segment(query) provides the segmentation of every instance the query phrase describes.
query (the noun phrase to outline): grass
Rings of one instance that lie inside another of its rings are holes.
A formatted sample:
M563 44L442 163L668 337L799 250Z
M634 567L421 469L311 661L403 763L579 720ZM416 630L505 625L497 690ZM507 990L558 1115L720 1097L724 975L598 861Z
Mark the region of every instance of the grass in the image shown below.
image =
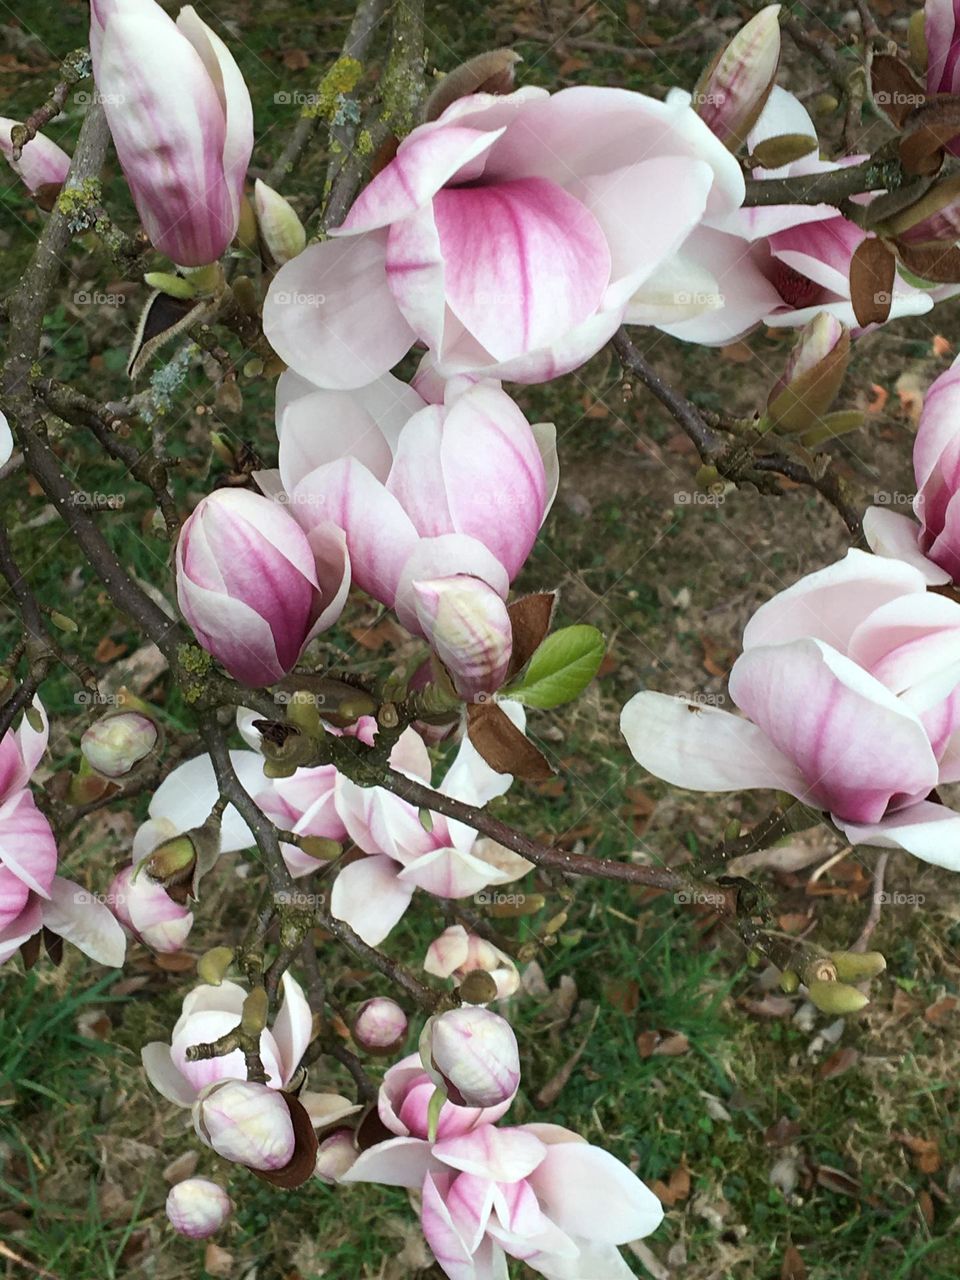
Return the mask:
M860 1052L855 1067L826 1080L820 1069L837 1045L809 1052L828 1018L812 1029L751 1011L762 992L736 944L672 902L608 885L578 886L572 903L543 881L549 904L539 918L496 922L511 950L532 942L551 915L569 911L555 945L536 950L551 997L526 995L511 1008L526 1068L514 1120L551 1119L605 1145L651 1183L690 1178L649 1247L683 1280L777 1280L789 1245L798 1248L810 1280L956 1280L960 1264L954 1209L960 1153L956 1127L956 1023L931 1024L924 1011L960 988L958 896L948 875L895 860L890 882L925 902L886 912L876 939L890 964L866 1014L845 1026L838 1044ZM517 393L530 418L557 421L564 467L561 493L520 585L561 587L560 622L594 621L609 637L610 668L576 707L533 716L532 733L560 768L559 783L512 790L500 809L530 830L600 855L672 859L711 844L730 817L761 812L749 797L701 803L649 780L630 759L616 731L617 708L640 686L723 696L725 671L751 609L785 582L843 552L847 539L823 506L803 492L774 501L736 493L714 508L678 503L675 494L692 491L695 465L673 425L601 355L567 380ZM182 1116L151 1092L138 1067L142 1044L168 1035L192 975L167 972L136 947L123 979L97 971L69 948L64 967L24 976L13 962L0 977L0 1234L5 1275L21 1280L40 1267L64 1280L171 1280L204 1274L204 1249L171 1236L163 1215L165 1165L197 1145ZM281 1193L200 1153L199 1173L228 1179L239 1212L217 1242L233 1256L229 1275L274 1280L430 1275L405 1193L372 1187ZM490 6L431 3L430 59L447 69L461 56L513 40L525 57L524 80L537 83L605 81L655 92L693 82L706 54L693 48L640 62L602 51L585 55L514 35L515 22L542 27L541 8L504 2ZM261 164L292 115L276 94L310 91L341 39L346 5L243 1L199 10L227 28L256 101ZM76 618L80 631L66 642L87 657L103 637L130 653L139 639L115 613L38 497L8 487L2 498L16 514L15 546L40 596ZM62 306L47 320L48 369L105 398L125 394L125 348L143 290L121 306L81 307L71 299L93 283L110 293L108 274L78 249ZM242 414L221 414L199 374L181 388L172 431L177 499L183 507L208 483L210 427L253 442L270 458L271 386L245 382ZM740 363L651 338L652 358L706 408L747 409L760 401L787 348L784 338L758 334L753 359ZM168 544L153 533L138 489L77 432L62 447L87 489L123 494L126 506L101 524L126 566L169 593ZM23 11L22 25L36 33L34 70L4 77L3 114L23 118L48 92L59 56L85 41L86 5L68 0ZM848 381L852 397L909 369L926 379L945 365L930 356L929 330L916 321L860 343ZM211 875L190 947L196 952L241 933L254 905L231 857ZM83 827L62 848L68 872L102 889L114 864L128 858L132 823ZM905 472L910 424L893 409L843 456L861 482L870 482L863 457L891 484ZM670 41L686 32L694 6L610 4L595 34L624 44L623 20ZM786 912L817 906L818 941L841 946L858 933L863 901L807 898L800 884L773 886ZM6 286L22 268L40 217L13 185L0 196L0 231L9 237L0 272ZM59 725L52 753L58 767L73 764L85 711L66 672L55 674L43 694ZM420 956L444 922L421 906L398 927L391 945L408 960ZM653 1030L687 1037L685 1053L642 1057L636 1037ZM284 191L308 210L320 185L319 164L293 173ZM189 713L159 680L154 687L173 733L190 729ZM379 989L369 975L353 971L338 980L346 1002ZM898 1135L938 1141L937 1166L926 1170ZM356 648L351 629L373 616L357 605L331 637L339 647ZM581 1056L552 1103L541 1111L536 1099L582 1046ZM72 103L50 134L70 146L83 112ZM321 1065L310 1087L344 1088L343 1080ZM116 172L107 187L110 206L122 210L126 196ZM715 18L732 30L741 7L720 3ZM15 635L13 618L0 612L0 653ZM782 1146L770 1140L774 1125L795 1124ZM390 665L391 652L362 652L370 665ZM100 1027L104 1041L79 1032L79 1021ZM937 314L948 335L956 308ZM314 66L291 70L302 48ZM576 1001L557 998L575 982Z

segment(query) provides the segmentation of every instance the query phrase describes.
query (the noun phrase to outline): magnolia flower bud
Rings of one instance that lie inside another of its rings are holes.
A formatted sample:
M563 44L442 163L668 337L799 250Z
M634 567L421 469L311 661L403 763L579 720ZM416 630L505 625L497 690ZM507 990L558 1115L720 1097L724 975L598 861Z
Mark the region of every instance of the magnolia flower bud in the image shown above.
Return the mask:
M261 180L256 179L254 201L258 226L264 244L273 261L279 266L297 256L306 246L306 232L296 212L287 200Z
M495 998L504 999L518 989L520 981L519 973L512 958L488 941L476 934L469 933L462 925L451 925L429 946L423 965L425 971L434 976L452 979L460 988L462 999L471 1004L486 1003Z
M694 94L694 108L715 135L733 152L742 145L761 112L775 80L780 54L779 3L763 8L740 30L706 70Z
M220 489L204 498L183 526L177 548L177 597L181 609L201 645L216 657L237 680L254 687L272 683L292 670L318 613L319 591L314 554L306 534L283 508L264 497L247 491Z
M290 1162L295 1150L295 1135L289 1109L282 1093L263 1084L244 1080L225 1080L216 1082L203 1091L193 1108L194 1127L201 1140L225 1159L259 1170L280 1170Z
M408 1025L406 1014L391 998L377 997L367 1001L361 1008L353 1025L353 1038L360 1047L373 1054L391 1055L401 1047L406 1037Z
M459 695L466 700L478 694L495 692L506 680L512 649L512 628L506 607L500 596L481 579L464 575L412 583L417 617L425 636L449 672Z
M769 398L766 416L771 425L781 431L791 433L804 431L815 425L828 411L841 386L850 356L850 334L840 321L824 310L817 314L803 329L789 358L782 377L773 389Z
M121 711L105 716L89 727L82 736L80 746L83 756L96 771L109 778L119 778L131 772L155 747L158 737L157 726L147 717L137 711Z
M837 981L813 980L808 985L809 1000L821 1011L833 1015L847 1015L857 1012L870 1002L856 987Z
M853 983L871 980L876 977L886 969L886 960L881 952L831 952L831 959L834 965L839 979L843 982Z
M193 842L188 833L165 842L155 849L140 865L140 869L154 882L165 887L171 887L184 883L191 878L196 864L197 853ZM141 870L136 870L135 875L139 876Z
M214 1234L228 1219L234 1207L227 1193L217 1184L204 1178L194 1177L178 1183L171 1188L166 1201L166 1214L172 1226L177 1232L192 1239L204 1239Z
M319 1145L315 1172L315 1176L322 1182L334 1185L354 1164L358 1155L352 1130L346 1129L339 1129L327 1136Z
M886 230L906 246L929 245L941 242L955 243L960 237L960 176L955 175L937 183L917 201L891 218L886 225Z
M0 150L31 193L35 194L45 187L60 187L66 179L70 166L70 156L55 143L39 133L22 148L19 159L14 160L13 129L18 126L16 121L0 116Z
M136 867L130 866L123 869L114 879L109 889L107 901L116 918L153 950L160 953L171 953L181 949L192 927L193 915L188 909L173 900L162 885L157 883L145 874L135 875Z
M489 1010L479 1007L464 1007L440 1014L428 1020L421 1038L421 1058L428 1073L445 1088L450 1099L456 1106L493 1107L512 1099L518 1088L520 1077L519 1050L514 1032L506 1020Z

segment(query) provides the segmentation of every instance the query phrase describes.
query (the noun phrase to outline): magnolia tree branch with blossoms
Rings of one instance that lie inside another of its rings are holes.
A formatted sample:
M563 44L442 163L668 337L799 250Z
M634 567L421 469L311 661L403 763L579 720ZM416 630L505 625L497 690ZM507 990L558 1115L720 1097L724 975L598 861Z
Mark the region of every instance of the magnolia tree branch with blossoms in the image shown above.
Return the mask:
M251 171L256 111L228 44L188 6L173 20L152 0L92 0L88 50L67 54L59 81L26 122L0 121L0 148L45 218L25 272L5 300L0 435L0 568L19 633L0 671L0 960L32 966L72 944L101 965L121 967L129 947L178 952L205 906L204 879L224 853L255 850L262 873L249 878L251 924L238 942L206 950L168 1040L143 1046L143 1067L160 1096L191 1114L198 1142L280 1188L368 1181L412 1189L430 1250L450 1280L497 1280L512 1257L547 1278L632 1275L618 1248L655 1231L664 1212L641 1175L553 1123L509 1124L523 1066L503 1002L519 987L518 962L554 942L574 887L601 878L673 892L678 903L704 903L821 1010L844 1016L860 1009L885 960L861 944L833 954L778 932L768 894L733 868L792 832L826 822L850 844L959 867L960 819L937 790L960 776L960 374L950 369L929 389L916 438L914 517L865 504L833 465L832 442L861 425L841 396L852 343L878 326L925 313L960 287L960 30L952 3L930 0L912 24L909 56L862 13L856 61L785 23L845 96L847 138L867 105L887 123L871 153L828 155L804 106L778 83L781 6L764 7L710 60L698 84L660 100L603 85L549 91L528 84L512 49L486 50L426 85L423 4L361 0L338 59L264 171ZM563 850L505 822L492 802L553 772L525 725L582 695L604 659L604 637L590 625L555 626L555 592L510 593L554 500L561 466L555 425L528 421L509 388L565 378L609 343L622 363L624 386L657 398L696 446L704 491L749 486L775 500L787 482L811 487L857 540L846 556L787 587L753 614L728 683L737 714L644 688L621 709L628 748L649 773L685 790L774 792L766 820L717 832L714 847L683 868ZM162 710L124 689L107 699L91 666L60 638L76 625L13 551L6 512L27 480L44 493L115 608L161 656L193 722L192 742L174 744ZM102 261L142 275L149 288L125 383L107 380L100 400L51 376L40 339L75 237ZM275 382L275 442L263 458L211 436L225 481L184 495L163 422L179 384L198 365L229 400L239 373ZM764 403L746 417L708 411L668 384L635 343L642 327L719 348L762 326L796 331L795 346ZM110 512L63 460L63 440L85 432L142 487L171 546L171 569L146 583L126 570L103 529ZM90 889L58 874L58 846L89 813L149 797L128 864ZM353 592L379 604L418 642L415 659L383 678L341 662L325 639ZM66 673L90 705L78 769L49 779L45 683ZM233 1209L222 1185L192 1177L173 1187L166 1207L173 1229L196 1239L214 1235ZM549 894L520 893L517 914L537 915L517 953L472 901L537 871ZM304 223L278 188L312 146L329 149L326 188ZM72 87L92 75L94 89L72 157L45 135ZM336 966L354 958L378 976L374 995L348 1012L335 995ZM384 944L409 909L437 923L425 962ZM112 147L139 217L109 205L100 177ZM312 1091L308 1069L322 1057L340 1069L345 1095ZM446 741L459 743L441 777L430 751ZM367 58L380 58L377 84L365 81Z

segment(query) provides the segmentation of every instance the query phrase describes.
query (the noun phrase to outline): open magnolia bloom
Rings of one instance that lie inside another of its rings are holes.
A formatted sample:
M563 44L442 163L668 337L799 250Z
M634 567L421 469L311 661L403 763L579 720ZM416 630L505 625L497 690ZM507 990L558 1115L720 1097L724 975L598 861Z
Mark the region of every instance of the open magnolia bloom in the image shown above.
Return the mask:
M331 240L310 246L278 272L265 305L264 330L273 348L296 372L324 387L360 388L386 372L419 340L429 348L443 376L466 372L523 382L543 382L576 368L603 346L656 279L655 293L663 289L671 258L706 212L718 219L740 205L745 189L736 160L691 108L689 95L673 92L665 103L623 89L579 86L553 93L530 86L505 95L480 93L462 98L403 139L395 157L364 189Z
M337 876L331 895L332 915L347 922L370 946L380 943L404 914L416 887L442 898L465 898L489 886L513 882L531 869L531 864L501 846L479 839L474 828L432 812L429 831L416 807L381 787L363 788L341 775L337 781L337 808L352 840L369 856L346 865ZM443 794L479 807L509 790L513 776L495 772L482 759L466 737L439 789ZM409 776L430 784L431 766L425 744L412 729L405 730L391 759L393 766ZM499 704L522 729L524 720L522 707L506 700Z
M553 424L530 425L513 400L495 383L460 379L447 386L443 404L426 404L416 391L388 374L356 392L326 392L287 371L278 384L279 475L267 471L258 477L263 489L283 500L312 543L325 528L343 529L355 584L392 609L408 630L427 639L447 667L462 697L494 691L502 684L510 657L512 637L504 599L530 551L555 494L558 475Z
M125 936L106 906L77 883L57 875L57 846L47 817L38 809L28 783L46 749L49 731L48 719L37 697L32 706L42 725L37 730L24 715L18 730L9 730L0 741L0 964L14 955L18 949L44 929L65 939L99 963L120 967L125 955Z
M689 289L710 292L714 306L691 319L670 312L675 302L665 297L661 315L652 313L649 320L677 338L699 343L721 345L737 340L762 323L772 327L802 327L824 310L855 331L859 330L851 299L849 278L852 255L868 234L830 205L785 204L741 208L720 218L708 216L686 242L679 256L689 275ZM802 104L784 89L774 85L762 114L747 139L751 152L764 140L787 134L817 138L815 127ZM889 319L930 311L939 292L912 287L898 275L895 279ZM811 154L780 169L756 169L756 178L781 178L834 171L842 165L820 160L817 147ZM847 157L842 164L853 164L866 157Z
M731 671L728 690L744 717L655 692L640 692L625 705L620 724L634 757L650 772L675 785L702 791L780 789L829 814L851 843L903 848L926 861L960 870L960 814L926 797L940 784L960 781L960 603L926 591L924 576L912 566L852 549L844 560L805 577L760 607L745 629L742 654Z
M173 899L163 886L150 878L141 865L161 845L204 823L219 798L219 789L210 756L202 755L189 759L170 772L154 793L148 806L148 817L134 834L132 864L119 872L110 888L109 901L118 919L147 946L160 953L180 950L193 925L193 912ZM220 853L239 851L254 844L253 835L233 805L225 807L220 826ZM253 751L233 750L229 756L241 784L253 796L264 786L263 758Z
M435 1088L414 1054L387 1071L378 1100L379 1119L396 1136L366 1149L340 1178L340 1182L372 1182L421 1190L421 1228L443 1272L452 1280L503 1280L507 1273L506 1255L518 1259L549 1280L630 1280L633 1274L620 1255L617 1246L652 1233L662 1221L663 1209L657 1197L619 1160L558 1125L536 1124L498 1128L496 1124L510 1106L511 1098L494 1108L465 1108L446 1101L440 1109L435 1142L428 1139L428 1105Z
M931 585L960 580L960 411L960 364L956 362L933 382L926 394L913 447L913 465L917 488L913 501L915 520L886 506L872 506L865 513L863 523L864 534L872 550L878 554L906 561L920 570Z

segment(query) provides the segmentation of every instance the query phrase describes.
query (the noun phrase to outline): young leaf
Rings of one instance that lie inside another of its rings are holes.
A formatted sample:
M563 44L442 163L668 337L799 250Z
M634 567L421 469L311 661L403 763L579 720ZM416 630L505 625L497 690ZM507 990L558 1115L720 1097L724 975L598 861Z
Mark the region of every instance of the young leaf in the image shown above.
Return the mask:
M555 707L575 699L594 678L604 657L605 647L603 636L595 627L581 624L564 628L547 637L536 650L521 680L503 691L503 696L514 698L526 705L543 709Z

